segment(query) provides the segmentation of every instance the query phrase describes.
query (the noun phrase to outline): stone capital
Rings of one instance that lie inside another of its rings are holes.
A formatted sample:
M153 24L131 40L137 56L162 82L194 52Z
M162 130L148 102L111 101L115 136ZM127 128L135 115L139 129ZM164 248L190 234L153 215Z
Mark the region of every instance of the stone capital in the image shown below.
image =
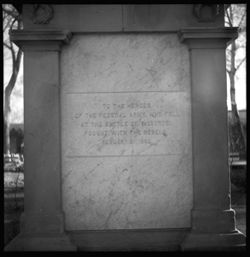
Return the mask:
M190 49L195 48L226 48L227 44L229 44L231 40L236 39L238 35L238 28L236 27L211 28L213 27L209 28L208 27L202 28L193 27L191 28L186 28L182 29L178 32L179 38L181 43L187 43Z
M68 31L44 31L38 30L40 31L20 30L13 30L10 34L10 40L12 41L19 47L24 51L60 51L62 45L65 44L69 43L70 40L72 36L72 33Z

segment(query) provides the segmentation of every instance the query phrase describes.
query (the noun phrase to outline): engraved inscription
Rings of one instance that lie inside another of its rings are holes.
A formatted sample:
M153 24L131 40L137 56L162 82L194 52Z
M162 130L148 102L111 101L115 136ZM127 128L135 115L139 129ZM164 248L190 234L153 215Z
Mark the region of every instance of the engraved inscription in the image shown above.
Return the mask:
M188 115L186 106L187 100L187 96L184 92L167 93L151 92L143 93L139 92L134 94L128 93L119 93L77 94L67 94L68 103L67 104L69 113L66 120L69 124L64 127L70 131L66 131L66 135L72 134L73 138L68 137L64 140L68 141L68 154L71 155L130 155L159 154L178 154L183 151L182 146L187 140L187 133L189 124L187 119Z
M169 116L176 116L177 114L156 108L149 102L132 102L128 103L102 103L100 106L100 111L96 112L91 112L75 113L75 119L82 119L81 126L83 129L83 136L95 137L101 140L102 144L107 145L120 144L124 145L129 144L153 144L152 135L154 138L159 138L162 136L167 137L167 128L170 122Z

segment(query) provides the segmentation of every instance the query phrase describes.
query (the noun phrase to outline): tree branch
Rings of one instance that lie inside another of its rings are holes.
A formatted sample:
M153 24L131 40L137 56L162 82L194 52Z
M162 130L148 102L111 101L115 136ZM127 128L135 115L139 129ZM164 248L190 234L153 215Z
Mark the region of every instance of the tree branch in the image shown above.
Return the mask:
M2 5L2 10L7 14L14 18L17 18L19 14L17 12L16 14L14 10L15 9L11 10L6 9L4 5Z
M15 68L16 57L15 52L12 41L10 41L10 44L11 48L10 48L12 56L12 73L14 72ZM12 31L14 23L15 23L17 19L15 18L14 18L10 26L10 31Z
M239 30L239 34L240 33L246 32L246 26L242 27L239 27L238 32Z
M246 8L245 11L241 18L240 23L239 21L238 27L241 27L241 25L246 15Z
M10 51L11 49L11 47L5 42L3 42L3 45L9 49Z
M10 26L10 31L12 31L14 23L17 21L17 18L15 17L12 22Z
M227 48L226 51L227 54L231 54L231 49Z
M21 49L19 48L17 54L14 48L13 42L9 41L10 45L5 42L3 42L4 46L8 48L10 50L12 59L12 74L7 86L6 85L5 92L5 97L10 97L12 91L15 85L20 66L22 53ZM10 31L12 30L15 23L17 20L17 26L19 30L21 26L21 20L17 18L19 17L11 14L14 14L9 10L3 7L4 11L13 17L13 18L10 19L11 24L10 25Z
M15 85L17 78L20 66L22 53L21 49L19 48L17 55L17 58L14 60L13 65L14 63L13 68L12 74L7 86L6 85L5 92L5 97L10 97L12 91Z
M236 68L236 72L242 64L246 59L246 57L244 57L237 66Z
M20 66L22 53L22 51L19 47L18 52L16 56L15 63L15 72L18 74Z
M228 8L226 11L226 15L228 19L228 24L229 22L230 27L233 27L230 17L229 13L228 12ZM229 8L230 8L230 7L229 6Z
M15 65L15 58L16 58L15 53L12 42L11 44L11 48L10 51L11 49L12 61L12 73L14 73Z
M3 24L5 20L5 24L3 28L3 31L7 31L6 30L9 26L11 22L11 19L8 19L8 15L7 14L4 18L3 16Z

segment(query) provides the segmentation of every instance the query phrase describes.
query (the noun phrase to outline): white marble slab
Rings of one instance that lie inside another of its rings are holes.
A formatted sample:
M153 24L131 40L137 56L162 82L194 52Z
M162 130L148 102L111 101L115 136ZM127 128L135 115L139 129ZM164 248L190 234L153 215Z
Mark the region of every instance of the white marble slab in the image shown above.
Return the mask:
M181 156L176 155L147 157L143 156L127 157L115 157L81 158L65 159L63 163L63 199L67 230L123 229L164 228L181 228L190 226L190 211L192 204L192 192L191 162L190 155L186 154Z
M152 33L154 34L90 34L74 36L71 45L63 50L61 60L62 83L61 88L62 122L62 178L63 206L65 213L67 230L74 230L158 228L174 228L191 227L190 220L192 204L192 171L190 81L188 51L186 47L180 44L176 35L172 34Z
M64 48L62 52L61 68L62 74L61 78L62 90L68 92L102 92L125 91L155 91L162 90L166 91L188 90L190 85L189 68L189 55L186 46L180 43L176 34L165 34L161 33L149 34L134 34L96 34L75 35L72 39L70 45Z

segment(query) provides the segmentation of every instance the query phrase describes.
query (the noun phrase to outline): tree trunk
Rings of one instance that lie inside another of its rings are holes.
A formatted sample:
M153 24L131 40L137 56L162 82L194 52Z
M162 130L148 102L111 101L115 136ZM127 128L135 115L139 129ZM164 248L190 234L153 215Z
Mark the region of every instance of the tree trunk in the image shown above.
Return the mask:
M20 66L21 58L22 54L21 49L19 49L15 59L13 59L13 69L11 77L9 82L4 91L4 153L9 154L10 152L10 112L11 114L10 100L11 94L16 83L17 78Z
M11 55L12 59L12 74L10 80L8 84L4 90L4 152L6 153L10 153L10 112L11 114L10 100L11 94L16 83L17 78L20 67L22 52L20 48L18 50L16 54L12 41L11 43L9 39L4 39L3 43L6 48L10 50ZM21 16L19 14L14 8L8 9L10 8L5 8L4 9L5 5L1 5L1 6L3 10L3 17L4 31L2 32L7 32L7 30L11 31L14 27L14 25L17 21L17 29L20 30L22 26Z
M4 153L9 154L10 152L10 110L11 112L10 105L10 95L5 89L5 100L4 117Z
M231 144L233 149L231 149L231 151L236 152L241 152L245 153L246 149L246 141L242 125L240 119L239 115L235 98L235 75L236 71L235 66L235 59L236 45L235 41L233 41L231 47L231 68L229 73L230 83L230 94L231 98L232 118L232 138L231 140L235 143Z

